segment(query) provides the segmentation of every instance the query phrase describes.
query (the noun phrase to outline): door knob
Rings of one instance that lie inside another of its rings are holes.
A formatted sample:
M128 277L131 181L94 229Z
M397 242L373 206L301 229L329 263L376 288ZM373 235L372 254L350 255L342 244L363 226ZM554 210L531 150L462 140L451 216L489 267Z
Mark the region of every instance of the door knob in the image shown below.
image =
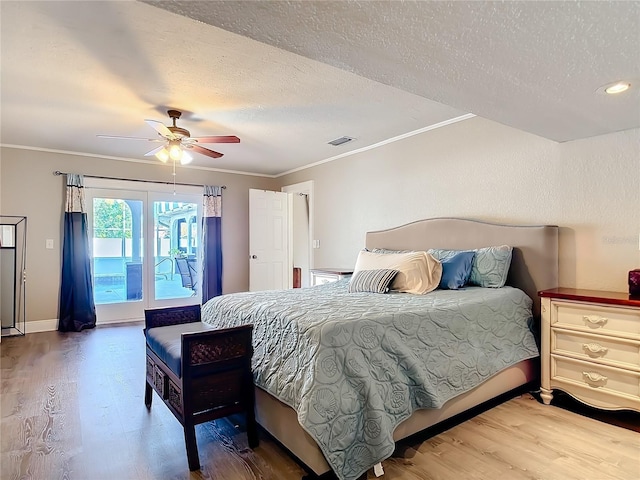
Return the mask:
M255 255L251 255L250 258L253 259L257 259L257 256Z

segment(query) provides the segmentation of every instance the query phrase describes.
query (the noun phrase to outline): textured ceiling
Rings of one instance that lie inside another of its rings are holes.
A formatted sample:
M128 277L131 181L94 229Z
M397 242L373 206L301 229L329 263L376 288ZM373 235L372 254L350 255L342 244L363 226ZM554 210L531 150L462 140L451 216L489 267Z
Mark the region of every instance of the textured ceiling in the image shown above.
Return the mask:
M1 93L1 144L138 159L155 145L146 142L99 139L96 134L125 135L153 138L154 132L143 121L148 118L168 122L167 107L187 111L178 125L190 130L193 136L237 134L241 144L208 145L226 155L218 160L196 155L195 166L273 175L301 167L462 116L469 112L561 142L640 126L640 94L637 88L613 98L595 92L601 85L622 78L640 82L640 2L235 2L27 2L0 1ZM329 146L327 142L345 134L357 140L339 147Z
M195 19L410 92L556 141L567 141L640 126L640 91L614 99L595 93L600 86L621 79L640 81L640 2L509 1L505 2L465 1L296 1L288 2L222 1L214 2L160 1L150 3Z

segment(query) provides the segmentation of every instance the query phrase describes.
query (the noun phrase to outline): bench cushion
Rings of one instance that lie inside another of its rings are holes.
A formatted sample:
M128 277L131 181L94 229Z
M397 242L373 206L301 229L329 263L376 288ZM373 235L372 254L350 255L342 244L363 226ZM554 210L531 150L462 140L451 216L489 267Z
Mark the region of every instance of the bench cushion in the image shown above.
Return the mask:
M146 340L149 347L178 377L181 377L181 334L212 330L214 327L208 324L201 322L189 322L191 323L150 328L146 332Z

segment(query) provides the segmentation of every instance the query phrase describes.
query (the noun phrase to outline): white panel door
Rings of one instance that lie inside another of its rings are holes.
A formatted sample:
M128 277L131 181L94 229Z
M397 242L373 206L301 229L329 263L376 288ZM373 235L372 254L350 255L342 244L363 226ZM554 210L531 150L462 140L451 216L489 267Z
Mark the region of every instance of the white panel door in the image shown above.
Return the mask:
M250 189L249 193L250 199L250 287L250 291L272 290L292 288L292 262L290 248L290 222L289 218L291 195L283 192Z

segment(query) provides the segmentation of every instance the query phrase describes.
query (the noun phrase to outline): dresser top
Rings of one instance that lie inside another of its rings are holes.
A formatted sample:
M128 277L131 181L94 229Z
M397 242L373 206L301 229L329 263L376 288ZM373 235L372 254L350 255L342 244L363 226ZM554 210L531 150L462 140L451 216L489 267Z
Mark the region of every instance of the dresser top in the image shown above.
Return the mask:
M617 305L636 307L640 307L640 298L630 297L628 293L624 292L617 292L594 290L578 289L562 287L552 288L554 289L543 290L538 293L540 297L548 297L553 298L588 302Z
M349 269L345 268L313 268L310 272L319 273L332 274L343 275L352 274L353 272L353 268Z

